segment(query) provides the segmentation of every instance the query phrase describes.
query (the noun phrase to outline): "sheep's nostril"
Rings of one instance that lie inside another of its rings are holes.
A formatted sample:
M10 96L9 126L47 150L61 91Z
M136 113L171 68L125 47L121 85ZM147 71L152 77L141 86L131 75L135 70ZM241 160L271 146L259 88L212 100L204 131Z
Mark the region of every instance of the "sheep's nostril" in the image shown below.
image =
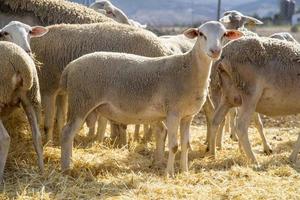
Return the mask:
M25 51L29 54L31 54L31 50L27 50Z

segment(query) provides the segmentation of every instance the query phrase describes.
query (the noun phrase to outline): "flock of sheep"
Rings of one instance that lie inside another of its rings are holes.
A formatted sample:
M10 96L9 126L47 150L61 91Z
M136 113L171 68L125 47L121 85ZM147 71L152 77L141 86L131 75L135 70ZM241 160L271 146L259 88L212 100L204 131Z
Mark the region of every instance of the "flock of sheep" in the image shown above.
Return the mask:
M190 146L190 126L194 116L203 108L207 119L207 148L209 156L216 156L216 146L222 147L222 132L225 121L230 121L232 137L239 141L240 147L254 164L258 163L252 151L247 132L250 122L253 117L262 139L265 152L271 154L272 150L265 137L259 113L270 116L279 116L300 113L300 105L297 100L300 96L297 91L300 86L300 45L289 33L278 33L268 37L261 37L245 28L244 24L263 24L258 20L236 11L226 11L220 21L209 21L196 28L190 28L180 35L158 37L137 22L131 20L120 10L107 1L98 1L90 6L97 11L69 2L49 0L34 1L0 0L0 22L5 25L0 31L0 102L1 118L8 116L21 104L31 126L34 146L38 156L38 164L41 171L44 169L42 143L39 127L42 112L44 117L43 125L47 143L52 143L55 122L61 138L61 165L62 171L70 170L73 140L85 121L90 129L89 134L94 136L96 124L98 122L97 138L103 141L107 119L111 122L111 139L118 141L118 145L127 145L126 124L137 124L134 139L139 139L138 128L140 124L144 125L146 142L154 134L156 143L155 158L156 164L162 164L166 137L168 138L169 153L166 170L167 175L174 176L174 162L178 147L177 133L180 132L181 157L180 162L182 172L188 172L188 150ZM10 137L0 119L0 179L2 179L10 142ZM289 159L295 163L300 149L300 136ZM58 12L53 15L50 10Z

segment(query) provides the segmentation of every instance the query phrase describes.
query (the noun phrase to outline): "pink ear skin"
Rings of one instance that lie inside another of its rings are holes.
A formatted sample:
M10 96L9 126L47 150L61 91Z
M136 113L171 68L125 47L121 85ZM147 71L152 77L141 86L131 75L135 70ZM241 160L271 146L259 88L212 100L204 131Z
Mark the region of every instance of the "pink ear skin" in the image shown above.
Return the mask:
M190 39L194 39L195 37L199 36L199 32L198 29L194 28L191 28L185 31L184 32L183 34L188 38Z
M237 30L230 30L226 32L225 37L230 40L234 40L239 38L243 36L244 34L241 32Z
M47 33L48 32L48 28L47 28L40 26L36 26L32 27L32 28L30 32L30 36L33 37L40 37Z

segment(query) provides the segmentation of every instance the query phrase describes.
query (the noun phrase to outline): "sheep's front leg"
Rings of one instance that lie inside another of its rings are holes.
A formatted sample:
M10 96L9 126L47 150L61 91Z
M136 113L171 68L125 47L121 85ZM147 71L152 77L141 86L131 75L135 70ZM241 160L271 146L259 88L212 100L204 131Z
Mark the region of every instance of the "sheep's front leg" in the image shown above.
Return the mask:
M81 126L84 122L85 121L81 118L77 117L68 121L68 122L64 127L62 132L61 147L61 167L62 171L66 171L66 170L70 169L70 165L72 154L72 148L75 135L80 129Z
M36 113L33 107L30 102L26 99L23 99L22 104L23 107L27 116L29 123L31 127L32 134L34 147L37 154L38 160L38 165L41 172L45 171L44 170L44 168L43 153L42 140L38 123L38 118L37 120L38 113Z
M178 130L180 119L177 113L169 113L166 120L167 131L168 139L169 153L167 166L166 171L166 175L174 176L174 166L175 156L178 150L177 132Z
M99 142L103 142L104 140L106 127L107 127L108 120L100 115L99 117L98 115L98 120L97 135L97 139Z
M190 128L191 122L193 118L194 117L191 116L181 119L180 126L181 144L181 168L183 172L188 172L188 149L190 146L189 142L190 140Z
M151 125L147 124L143 124L143 128L144 132L143 141L142 139L143 143L147 143L151 141L152 134L152 130Z
M89 137L93 137L95 134L95 129L98 116L98 113L96 111L92 111L91 114L90 112L86 119L86 124L89 129L88 135Z
M162 122L158 122L160 123L151 124L151 128L155 135L156 147L154 157L154 164L159 166L163 164L165 148L165 142L167 134L167 131L166 131Z
M217 128L216 142L216 146L220 151L222 148L223 136L225 129L224 131L225 122L226 124L226 119L224 118L220 124L218 130Z
M293 152L291 154L289 158L292 163L296 163L298 154L300 150L300 134L299 134L296 142L294 146Z
M3 179L4 170L6 162L9 149L10 143L10 137L8 133L3 124L2 120L0 120L0 180L2 183Z
M219 127L221 123L224 119L230 108L229 104L226 103L224 97L222 97L221 101L213 116L213 118L210 133L211 134L210 139L208 146L209 155L214 157L216 153L215 154L216 148L216 135Z
M248 135L248 128L252 117L255 110L256 103L248 101L249 102L244 102L238 111L237 124L236 128L236 132L238 137L239 143L246 155L251 161L252 163L257 164L257 161L253 152L251 146Z
M267 155L270 155L272 153L272 149L268 143L265 136L263 129L263 124L261 120L260 115L258 113L254 113L254 116L255 126L259 133L262 140L264 151Z
M139 141L140 139L139 133L140 131L140 124L136 124L135 127L133 141Z
M47 142L49 142L51 144L53 141L53 131L55 119L56 110L56 106L55 102L56 98L56 95L52 94L50 94L42 97L42 102L44 109L44 114L45 118L44 123L44 129L46 136Z

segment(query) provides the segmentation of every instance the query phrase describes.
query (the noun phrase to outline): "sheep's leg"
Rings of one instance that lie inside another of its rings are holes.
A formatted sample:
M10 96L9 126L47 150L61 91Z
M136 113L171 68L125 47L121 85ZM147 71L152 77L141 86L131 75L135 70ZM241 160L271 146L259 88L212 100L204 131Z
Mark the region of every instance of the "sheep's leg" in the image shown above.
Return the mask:
M230 117L230 138L234 141L238 141L238 140L237 136L235 132L236 122L237 112L237 108L232 108L234 109L231 109L229 113Z
M251 146L248 135L248 128L252 117L255 110L255 107L256 103L250 102L244 102L238 111L238 112L236 131L238 137L239 143L246 155L254 164L257 164L257 161L253 152Z
M225 118L220 124L218 130L217 128L216 142L216 146L220 151L222 148L222 144L224 131L224 127L226 122L226 120ZM224 117L226 118L226 116Z
M116 122L111 122L111 138L114 143L115 141L115 145L118 147L121 147L126 145L127 143L127 136L126 131L127 125L120 124L114 123Z
M70 169L70 165L72 154L72 149L74 138L76 134L80 129L80 128L84 122L84 120L80 118L77 117L77 118L70 120L68 122L63 128L62 134L61 145L61 167L62 171L65 171Z
M216 153L215 151L216 149L216 136L219 126L224 119L230 108L229 104L226 103L224 98L222 97L221 101L213 116L213 118L210 133L211 134L209 143L208 147L209 155L214 157Z
M144 134L143 139L143 143L147 143L151 141L152 133L152 129L151 125L145 124L143 124Z
M38 159L38 165L41 172L45 171L44 170L43 151L42 144L42 140L38 123L38 121L37 117L38 113L36 113L32 105L26 100L24 101L23 99L22 104L28 119L29 123L31 127L32 133L33 142L34 146Z
M45 117L44 124L44 130L46 135L47 141L48 142L51 144L53 141L53 130L55 119L56 110L56 106L55 101L56 97L53 93L52 95L47 95L43 97L43 101L42 102L44 106L44 113Z
M191 122L193 118L194 117L191 116L181 119L180 126L181 144L181 168L183 172L188 172L188 149L190 146L189 142L190 134L190 128Z
M231 120L230 115L227 115L225 119L225 126L224 124L225 130L224 131L225 133L229 133L230 131L230 122Z
M206 119L207 125L207 131L205 144L206 142L207 144L210 140L211 133L210 133L212 122L214 111L214 107L212 102L208 94L205 102L203 106L204 111Z
M57 98L56 102L57 108L56 118L57 120L57 130L59 135L61 135L63 126L66 122L67 110L67 96L65 95L58 95Z
M264 152L268 155L270 155L272 152L272 150L266 139L263 129L263 124L261 120L260 115L258 113L254 113L254 116L255 126L259 133L263 143Z
M179 116L175 113L171 113L167 115L166 123L167 129L169 153L167 166L166 171L166 175L174 176L174 166L175 156L178 150L177 132L178 130L180 120Z
M2 120L0 120L0 182L4 181L3 180L3 179L4 170L6 162L9 149L10 144L10 140L11 140L9 135L3 124Z
M166 141L167 132L164 127L162 123L163 122L161 122L151 125L152 128L151 128L155 135L156 147L154 157L154 163L157 165L161 165L163 164L165 148L165 139Z
M104 140L106 127L107 127L108 120L100 115L99 114L98 119L97 135L97 139L99 142L103 142Z
M139 141L140 139L139 133L140 131L140 124L136 124L138 125L135 125L134 137L133 140L135 141Z
M98 113L96 111L92 111L87 117L85 121L88 128L89 128L88 137L92 137L95 136L95 129L98 116Z
M296 163L298 154L300 150L300 134L299 134L296 142L294 146L293 152L291 154L289 158L292 163Z

